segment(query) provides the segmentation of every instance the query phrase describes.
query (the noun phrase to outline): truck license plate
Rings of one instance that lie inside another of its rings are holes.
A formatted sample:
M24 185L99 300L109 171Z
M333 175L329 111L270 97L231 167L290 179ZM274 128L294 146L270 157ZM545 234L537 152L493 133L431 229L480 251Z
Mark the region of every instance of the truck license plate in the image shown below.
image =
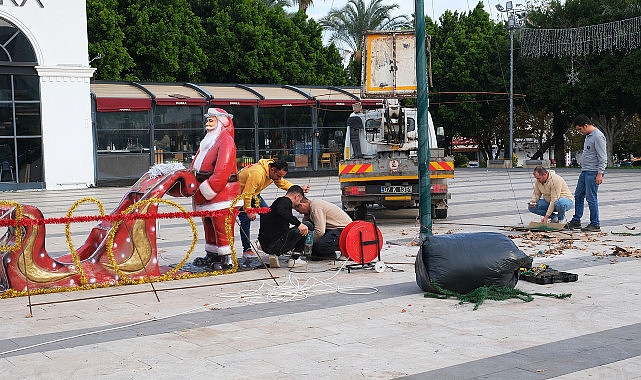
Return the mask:
M395 194L412 193L412 186L381 186L381 193L390 194Z

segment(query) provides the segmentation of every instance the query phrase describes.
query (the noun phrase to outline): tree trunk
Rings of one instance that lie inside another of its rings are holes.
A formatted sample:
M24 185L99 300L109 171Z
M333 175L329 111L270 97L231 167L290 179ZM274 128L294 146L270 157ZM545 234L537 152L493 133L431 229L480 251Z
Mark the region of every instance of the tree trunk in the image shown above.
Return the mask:
M543 159L543 153L547 151L551 146L555 146L554 153L554 158L555 158L557 167L564 167L568 164L565 159L565 143L564 136L570 126L566 120L562 115L559 109L553 109L553 136L542 144L540 148L533 154L532 159Z
M595 124L603 133L606 139L607 166L612 167L614 166L614 162L613 153L614 143L625 127L631 120L633 116L625 113L623 110L619 116L608 117L603 115L602 116L592 115L592 119Z

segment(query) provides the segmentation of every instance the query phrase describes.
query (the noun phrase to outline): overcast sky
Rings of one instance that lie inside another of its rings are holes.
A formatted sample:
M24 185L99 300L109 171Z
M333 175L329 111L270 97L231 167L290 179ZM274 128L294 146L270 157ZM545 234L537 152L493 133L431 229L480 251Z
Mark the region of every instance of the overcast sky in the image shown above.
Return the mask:
M480 0L423 0L423 5L426 15L436 21L445 10L458 11L459 13L471 11L477 5ZM343 7L347 4L347 0L314 0L313 5L307 9L307 13L310 17L317 19L326 16L331 8L339 9ZM398 4L399 8L397 14L404 14L410 16L414 13L415 7L415 0L385 0L385 4ZM484 8L491 16L491 18L495 18L497 12L494 6L499 3L504 4L506 1L487 0L483 0ZM365 0L367 4L371 0Z

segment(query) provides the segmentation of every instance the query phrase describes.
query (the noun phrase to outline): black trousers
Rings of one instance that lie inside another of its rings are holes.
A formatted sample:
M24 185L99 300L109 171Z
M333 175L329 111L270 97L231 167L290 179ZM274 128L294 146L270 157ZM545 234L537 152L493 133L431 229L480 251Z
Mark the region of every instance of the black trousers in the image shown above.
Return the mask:
M342 228L340 229L336 229L326 230L324 235L315 242L312 249L312 254L313 258L330 258L335 259L335 251L340 251L339 244L340 235L343 230Z
M269 254L280 255L292 250L298 253L302 253L304 248L306 236L301 235L297 227L292 227L281 234L277 240L269 242L260 242L262 250ZM308 227L310 231L313 231L313 226L311 222L306 221L302 222Z

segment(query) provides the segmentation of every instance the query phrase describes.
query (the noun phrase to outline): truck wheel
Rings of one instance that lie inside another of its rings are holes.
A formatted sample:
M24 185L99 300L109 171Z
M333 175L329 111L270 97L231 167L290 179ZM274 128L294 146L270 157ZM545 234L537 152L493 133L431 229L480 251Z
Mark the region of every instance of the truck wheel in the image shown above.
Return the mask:
M443 219L447 218L447 208L435 208L434 211L433 215L434 213L433 219Z
M367 218L367 212L368 214L367 206L364 202L361 205L356 208L354 212L354 216L353 220L366 220Z
M342 208L342 209L352 220L356 220L355 217L355 211L351 210L347 210L345 203L343 203Z

